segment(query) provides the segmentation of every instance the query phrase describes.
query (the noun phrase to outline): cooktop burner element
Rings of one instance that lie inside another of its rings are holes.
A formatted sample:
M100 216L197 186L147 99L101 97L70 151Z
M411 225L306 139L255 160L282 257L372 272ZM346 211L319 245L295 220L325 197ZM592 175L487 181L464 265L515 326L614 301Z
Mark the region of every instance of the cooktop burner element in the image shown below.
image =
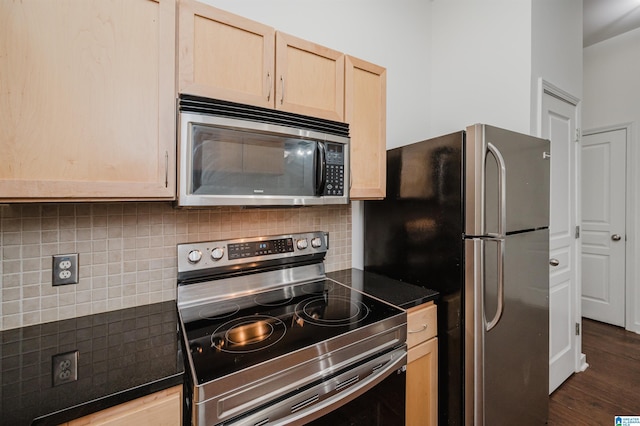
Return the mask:
M300 319L308 323L320 326L341 326L350 324L354 324L366 318L370 310L361 301L354 301L345 297L327 297L326 295L311 298L304 300L297 305L295 309L296 313Z
M271 298L268 294L266 295L263 294L256 296L254 300L255 300L256 304L263 306L279 306L287 304L292 300L292 297L282 300L272 300L272 296Z
M235 303L225 303L223 302L214 307L212 306L206 306L199 310L198 314L200 318L205 319L214 320L226 318L230 317L236 314L241 308Z
M193 410L192 421L194 425L269 424L288 423L291 416L312 420L317 410L331 400L340 400L339 394L347 394L379 377L390 374L406 363L406 313L400 309L326 277L323 260L326 252L328 235L317 232L178 245L178 309L187 365L188 399ZM303 403L289 406L289 401L302 399ZM343 375L346 381L336 380Z
M278 343L284 336L287 330L286 325L279 319L274 317L263 315L255 315L253 316L241 317L227 322L223 324L214 331L211 337L212 347L219 351L231 353L245 353L262 350Z
M318 285L318 283L313 283L305 284L301 287L303 292L310 294L322 294L327 293L332 291L334 287L331 282L327 282L322 286Z

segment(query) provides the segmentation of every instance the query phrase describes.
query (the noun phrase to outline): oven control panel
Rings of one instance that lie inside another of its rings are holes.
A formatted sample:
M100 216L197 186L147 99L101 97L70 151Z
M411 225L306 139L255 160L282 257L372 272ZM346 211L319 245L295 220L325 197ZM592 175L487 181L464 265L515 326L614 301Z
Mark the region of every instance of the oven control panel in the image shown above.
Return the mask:
M314 254L323 255L328 249L328 233L318 231L305 233L273 236L244 238L231 240L221 241L186 243L177 245L178 255L178 273L193 272L208 269L246 264L248 262L258 262Z
M236 243L228 244L229 258L230 260L239 258L260 256L285 253L294 252L293 238L284 238L282 239L278 239L262 241L257 241Z

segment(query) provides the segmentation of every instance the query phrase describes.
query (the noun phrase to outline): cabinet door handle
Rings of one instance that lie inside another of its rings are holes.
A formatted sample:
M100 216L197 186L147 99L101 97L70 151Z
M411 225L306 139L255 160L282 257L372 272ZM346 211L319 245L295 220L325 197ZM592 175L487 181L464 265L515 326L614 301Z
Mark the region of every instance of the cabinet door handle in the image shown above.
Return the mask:
M168 188L168 183L169 163L168 165L169 160L168 155L168 151L165 151L165 188Z
M428 328L428 324L423 324L421 328L418 330L408 330L408 333L411 334L419 333L424 331Z
M267 76L268 88L267 101L270 101L270 98L272 89L272 85L271 76L269 72L268 71Z
M283 104L285 92L284 78L281 74L281 98L280 103Z

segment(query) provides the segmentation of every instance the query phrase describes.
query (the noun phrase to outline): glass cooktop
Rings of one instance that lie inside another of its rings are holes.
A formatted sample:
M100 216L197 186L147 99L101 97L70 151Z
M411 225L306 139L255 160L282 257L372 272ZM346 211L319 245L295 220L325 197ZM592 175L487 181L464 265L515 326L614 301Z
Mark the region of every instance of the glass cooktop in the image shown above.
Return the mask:
M202 384L252 366L318 343L403 313L401 309L385 303L331 280L320 280L314 282L284 287L262 293L181 309L180 314L198 384Z

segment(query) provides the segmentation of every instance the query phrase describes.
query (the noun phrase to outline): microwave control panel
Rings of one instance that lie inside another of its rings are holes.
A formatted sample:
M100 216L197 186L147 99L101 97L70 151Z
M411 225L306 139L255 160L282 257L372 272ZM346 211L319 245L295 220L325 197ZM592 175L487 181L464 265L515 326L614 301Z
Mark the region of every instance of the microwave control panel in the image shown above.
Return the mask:
M327 195L340 196L344 195L344 147L342 144L326 143L326 167L325 186L323 195Z

